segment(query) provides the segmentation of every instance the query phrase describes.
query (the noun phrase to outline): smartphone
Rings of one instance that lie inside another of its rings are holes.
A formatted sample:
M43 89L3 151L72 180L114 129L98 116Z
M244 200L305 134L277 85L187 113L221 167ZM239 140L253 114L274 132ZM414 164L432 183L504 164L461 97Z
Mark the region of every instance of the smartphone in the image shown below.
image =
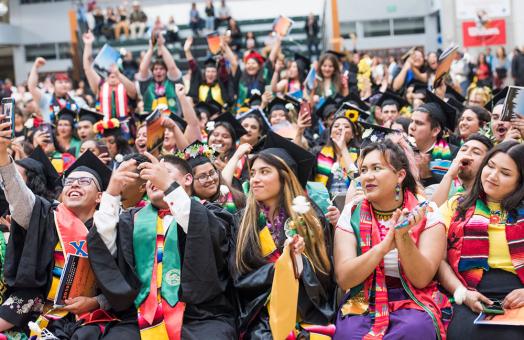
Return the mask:
M15 132L14 125L15 119L14 114L15 102L14 98L3 98L1 102L2 108L1 112L5 117L2 121L1 123L4 123L9 122L11 126L11 138L12 140L15 136Z
M47 134L48 136L49 137L45 140L47 144L52 144L53 142L53 127L48 123L44 123L40 125L38 129L40 132L41 130L43 134Z
M429 205L429 201L423 201L417 205L407 216L402 219L400 223L398 223L395 227L395 229L401 229L407 227L409 224L409 219L412 217L414 217L414 212L417 210L419 210Z
M107 147L105 143L99 142L97 146L100 152L100 154L102 154L107 153L105 154L109 155L109 152Z
M266 85L265 88L265 92L273 93L272 92L272 86L270 85Z
M489 306L485 305L481 303L483 307L483 311L485 314L496 315L501 315L505 313L505 312L500 301L494 301L493 305Z

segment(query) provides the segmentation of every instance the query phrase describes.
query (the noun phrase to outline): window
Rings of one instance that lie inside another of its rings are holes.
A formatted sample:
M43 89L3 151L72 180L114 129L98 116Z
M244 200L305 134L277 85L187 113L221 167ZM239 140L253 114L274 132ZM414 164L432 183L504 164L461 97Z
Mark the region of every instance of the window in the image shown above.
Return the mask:
M413 18L407 18L393 19L393 29L394 35L418 34L424 34L425 30L424 17L415 17Z
M32 4L41 3L56 2L69 1L67 0L21 0L21 4Z
M48 59L57 59L56 50L56 43L49 43L47 44L40 44L26 45L26 61L30 62L34 61L38 57L42 57Z
M370 37L387 36L391 35L390 20L386 19L384 20L376 20L364 21L362 22L363 28L363 33L364 37Z
M72 57L71 54L71 44L69 43L58 43L58 59L68 59Z
M340 23L340 29L343 34L356 33L356 22L352 21L353 22L346 22Z

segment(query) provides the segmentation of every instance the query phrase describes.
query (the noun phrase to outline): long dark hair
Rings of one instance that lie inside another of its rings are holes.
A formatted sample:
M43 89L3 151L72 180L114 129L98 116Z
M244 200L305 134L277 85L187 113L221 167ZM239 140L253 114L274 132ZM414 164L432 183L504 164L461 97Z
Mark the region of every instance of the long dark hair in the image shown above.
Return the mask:
M352 131L353 136L349 143L348 143L347 147L353 147L358 148L360 144L361 136L360 130L357 128L356 124L351 121L351 120L344 116L340 116L334 118L333 122L329 128L328 137L326 142L326 146L329 146L335 148L335 144L333 142L331 138L331 132L334 125L337 120L343 119L347 120L350 124Z
M512 140L510 141L506 141L498 145L489 152L487 153L480 166L472 186L468 194L463 196L457 207L458 215L461 219L465 218L466 211L475 205L478 198L486 200L486 195L482 185L481 176L483 170L487 165L490 159L498 153L503 153L509 156L515 163L519 171L519 178L517 186L509 195L502 200L501 204L504 210L509 213L514 213L517 208L521 205L524 199L524 145Z
M405 170L406 175L401 185L402 191L409 190L411 193L416 194L418 184L412 172L411 172L407 156L402 148L388 139L386 139L381 142L377 142L370 144L363 149L362 150L359 159L359 171L363 161L368 154L376 150L380 152L387 163L396 171Z

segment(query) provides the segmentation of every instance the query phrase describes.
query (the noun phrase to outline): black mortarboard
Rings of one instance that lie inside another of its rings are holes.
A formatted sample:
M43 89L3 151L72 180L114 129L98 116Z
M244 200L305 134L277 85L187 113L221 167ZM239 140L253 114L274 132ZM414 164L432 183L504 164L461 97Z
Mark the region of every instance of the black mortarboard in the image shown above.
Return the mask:
M38 173L43 174L46 180L46 186L48 190L53 190L56 188L58 180L60 177L58 173L45 153L39 145L31 154L29 157L16 161L17 164L23 167L28 170L32 170Z
M278 96L272 99L268 106L268 112L270 113L275 110L283 110L288 113L289 109L285 106L289 103L284 99Z
M338 60L339 58L339 60L347 56L346 55L344 52L340 52L333 50L328 50L324 53L328 53L333 55L337 57Z
M308 70L309 71L311 60L302 54L300 53L294 53L294 59L297 63L301 63L304 67L307 73Z
M465 108L465 105L461 102L453 97L448 97L447 100L447 104L448 104L454 107L458 112L462 112Z
M243 119L249 116L254 115L258 117L261 122L262 120L262 128L261 135L263 135L267 133L267 131L271 130L271 126L264 112L259 108L253 108L247 112L240 115L237 118L238 121L242 123Z
M464 103L466 100L466 98L456 90L456 89L452 87L454 86L448 85L446 87L446 92L445 97L449 98L453 98L457 101L461 103Z
M184 132L187 126L187 122L181 117L175 113L171 112L171 114L169 114L169 118L171 118L178 126L181 130L183 132Z
M353 104L353 102L345 102L341 104L341 105L335 113L335 118L342 116L343 116L347 117L350 121L355 122L358 120L360 120L364 121L368 119L370 115L370 113Z
M331 96L327 98L326 98L320 107L315 112L317 116L318 117L323 120L327 119L327 118L330 114L334 114L337 110L339 105L339 102L335 97Z
M285 138L271 131L269 131L266 137L263 149L259 154L264 154L278 157L284 161L292 170L296 175L301 185L305 187L310 176L313 168L316 162L316 157L308 151Z
M495 95L494 94L493 98L483 107L490 112L492 112L495 106L504 104L504 101L507 95L509 88L507 85L506 87L501 90Z
M358 122L362 129L361 133L362 137L361 148L363 148L369 144L375 142L379 142L385 139L388 134L394 133L398 133L398 131L388 128L373 124L368 123L361 121Z
M256 89L253 89L247 101L248 101L248 104L250 107L256 105L261 105L262 100L262 96L260 92Z
M293 96L285 93L283 99L294 106L295 110L298 111L300 110L301 102L299 99Z
M104 119L104 115L94 110L81 108L79 111L78 116L78 122L83 121L88 121L94 124L99 121Z
M414 82L410 84L410 87L413 87L413 93L417 93L424 94L425 96L426 91L428 88L427 84L418 82Z
M74 126L74 124L76 117L76 112L67 108L63 108L58 112L56 116L56 120L57 122L60 120L65 120L71 123L72 126Z
M395 94L388 91L385 91L380 97L377 101L376 104L382 108L387 105L396 105L399 111L404 107L409 105L409 103L401 97Z
M98 157L94 155L91 151L87 150L63 173L63 179L67 178L71 174L76 171L84 171L89 173L93 175L96 179L101 188L101 191L105 191L109 183L111 175L111 171Z
M235 141L245 134L247 134L247 132L232 114L231 114L227 112L222 114L215 119L213 120L214 124L213 130L216 128L219 123L226 123L230 125L233 129L235 136L231 136Z
M212 56L206 59L205 58L204 64L204 68L211 67L217 68L217 62L213 56L212 58Z
M217 102L214 100L210 100L206 101L202 101L198 102L195 106L195 111L199 113L202 112L207 112L210 117L214 115L215 114L220 114L222 110L222 106Z
M425 108L429 113L431 117L432 117L440 123L442 129L448 128L450 131L454 131L456 124L456 109L452 106L448 104L441 99L430 91L426 90L425 104L421 105L421 107Z

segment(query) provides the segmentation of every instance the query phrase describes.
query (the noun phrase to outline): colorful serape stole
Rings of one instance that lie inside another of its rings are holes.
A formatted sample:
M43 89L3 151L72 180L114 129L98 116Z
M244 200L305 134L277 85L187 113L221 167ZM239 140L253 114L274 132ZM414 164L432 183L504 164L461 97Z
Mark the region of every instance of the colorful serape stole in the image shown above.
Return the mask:
M439 175L444 175L449 169L452 160L452 156L450 148L448 143L444 139L440 139L435 145L431 153L430 169L432 173Z

